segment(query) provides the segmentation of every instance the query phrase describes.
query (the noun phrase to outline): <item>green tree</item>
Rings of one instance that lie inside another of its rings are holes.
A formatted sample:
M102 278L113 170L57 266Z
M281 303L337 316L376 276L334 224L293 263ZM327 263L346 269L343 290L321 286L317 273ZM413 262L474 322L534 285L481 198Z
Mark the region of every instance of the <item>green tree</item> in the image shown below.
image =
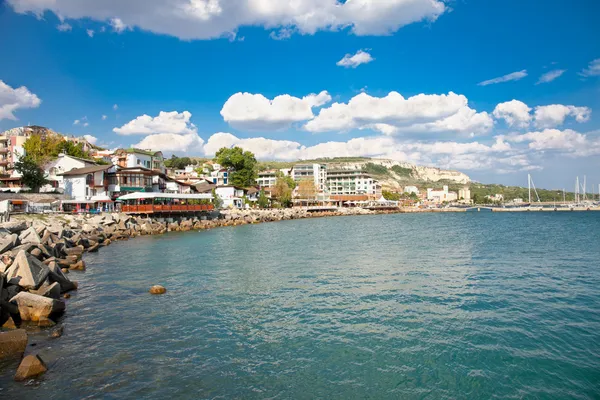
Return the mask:
M15 170L19 172L22 175L21 179L24 185L29 187L33 192L38 192L40 188L44 185L48 183L48 181L45 177L45 174L42 168L34 161L32 157L28 156L24 156L19 159L15 164Z
M216 194L216 190L214 188L212 189L213 203L215 209L219 209L222 207L223 203L222 199Z
M256 170L257 162L253 153L249 151L245 151L238 146L231 148L222 147L215 155L215 160L222 166L230 171L229 182L235 186L248 187L254 185L257 174Z
M165 161L165 166L168 168L179 169L183 169L187 166L194 163L192 161L189 157L177 157L177 156L173 154L170 159L166 160Z
M261 189L259 193L259 197L258 198L257 203L260 208L267 208L269 205L269 200L265 193L264 189Z
M275 185L272 190L272 193L282 207L287 207L291 206L292 202L292 194L293 188L289 186L289 182L286 178L282 176L277 178ZM295 184L293 180L291 181Z
M391 201L397 201L401 199L401 194L383 190L382 193L383 196L386 200Z

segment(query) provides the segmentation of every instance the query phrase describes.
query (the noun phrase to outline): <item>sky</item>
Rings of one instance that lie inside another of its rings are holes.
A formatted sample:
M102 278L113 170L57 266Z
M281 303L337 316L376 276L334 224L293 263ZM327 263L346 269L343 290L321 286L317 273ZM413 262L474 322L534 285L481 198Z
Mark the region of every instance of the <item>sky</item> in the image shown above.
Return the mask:
M136 146L180 155L211 156L221 147L242 146L262 160L295 160L321 157L362 156L385 158L460 171L481 182L526 186L529 173L538 187L574 190L576 176L587 176L588 192L600 184L600 37L599 1L443 0L5 0L0 2L0 131L29 124L45 126L64 134L87 137L94 143L109 148Z

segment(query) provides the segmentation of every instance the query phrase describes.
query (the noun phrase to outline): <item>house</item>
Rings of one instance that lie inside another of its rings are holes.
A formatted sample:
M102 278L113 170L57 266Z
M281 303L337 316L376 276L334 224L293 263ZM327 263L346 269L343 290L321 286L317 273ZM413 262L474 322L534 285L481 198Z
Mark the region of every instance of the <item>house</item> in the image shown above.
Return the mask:
M143 167L133 167L129 168L117 168L116 171L109 176L109 190L114 198L130 193L137 192L164 192L166 188L166 176L158 171L153 170Z
M415 186L407 186L405 187L403 192L407 194L411 194L413 193L417 195L419 195L419 189Z
M445 202L452 202L458 199L456 192L449 192L448 186L444 185L442 190L437 190L430 188L427 189L427 200L436 204L439 204Z
M210 178L215 185L220 186L227 186L229 183L229 173L227 169L221 168L221 169L214 171L210 173Z
M131 148L129 149L119 149L115 151L112 159L112 163L122 168L131 168L140 167L158 171L164 174L167 172L164 163L164 158L162 152L154 152L150 150L146 150Z
M504 198L502 194L497 194L493 195L488 195L484 198L493 202L501 202L505 199Z
M275 186L277 179L277 171L275 170L266 170L268 171L264 171L258 172L258 177L256 181L258 186L262 188Z
M75 157L61 153L56 159L48 163L44 168L46 177L50 182L50 184L46 185L39 190L42 192L48 192L57 190L63 193L65 189L64 182L64 173L74 169L80 169L85 167L97 165L96 163L90 160Z
M244 208L244 202L243 198L246 193L246 189L237 187L227 185L229 186L217 186L215 189L215 194L221 198L222 202L222 208Z
M167 176L163 176L166 182L164 193L185 194L191 194L193 190L192 189L192 185Z
M82 201L106 200L111 198L111 193L109 189L109 176L116 168L111 165L93 165L82 168L78 168L62 173L62 177L64 181L64 186L65 194L68 194L73 200Z

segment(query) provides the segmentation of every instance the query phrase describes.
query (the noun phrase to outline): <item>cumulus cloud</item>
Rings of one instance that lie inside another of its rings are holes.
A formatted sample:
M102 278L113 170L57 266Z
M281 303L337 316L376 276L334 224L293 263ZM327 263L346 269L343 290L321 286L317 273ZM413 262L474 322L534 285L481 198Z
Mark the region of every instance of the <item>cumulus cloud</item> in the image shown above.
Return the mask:
M30 92L28 88L24 86L15 89L0 80L0 120L4 119L17 120L14 114L18 109L27 108L37 108L41 104L41 100L35 94Z
M101 119L104 120L108 119L107 118L107 115L102 115Z
M341 60L336 63L336 65L341 66L347 68L355 68L362 64L371 63L374 59L371 54L363 50L359 50L356 54L352 55L353 54L346 54Z
M483 81L477 84L480 86L485 86L493 84L519 80L527 76L528 75L526 70L523 70L515 72L503 76Z
M321 30L337 31L347 29L356 35L387 35L408 24L425 20L434 21L448 9L442 0L355 0L343 2L336 0L297 0L292 2L277 0L169 0L132 0L124 1L102 0L6 0L16 12L40 15L49 10L61 18L76 19L90 19L109 23L116 31L121 32L129 26L156 33L174 36L184 40L217 38L230 35L243 26L261 26L267 29L292 29L302 34L312 34Z
M79 119L75 119L77 120L74 120L73 125L79 125L81 121Z
M154 117L144 114L131 121L119 128L114 128L113 131L120 135L141 135L168 134L183 135L192 133L196 134L197 130L195 125L190 122L192 114L187 111L180 113L176 111L170 112L161 111L158 116Z
M577 122L580 123L586 122L589 120L591 113L591 109L587 107L576 107L571 105L567 106L559 104L552 104L554 105L539 106L535 108L534 121L535 126L539 128L546 128L555 127L563 124L565 120L568 116L574 117Z
M185 152L188 154L201 154L203 151L203 145L204 141L200 138L196 132L185 133L187 134L165 133L160 133L147 136L138 143L133 146L137 148L148 149L156 151L171 152Z
M504 119L509 126L523 128L529 126L531 120L531 116L530 114L531 108L524 103L513 99L514 100L498 104L493 111L493 116L498 119Z
M93 136L88 134L83 136L89 143L94 145L98 142L98 138L97 138Z
M545 129L541 131L530 132L523 134L510 136L506 137L506 140L517 143L527 142L530 149L539 150L565 150L574 151L586 149L588 147L589 143L587 136L570 129L563 130L553 129Z
M421 94L407 98L396 92L391 92L384 97L374 97L365 93L361 93L352 98L348 103L334 103L329 107L321 109L317 117L307 122L304 127L307 131L314 132L339 131L346 131L354 129L372 129L390 135L401 133L428 133L449 131L464 134L480 134L488 131L493 125L493 121L487 112L479 113L468 107L468 99L464 96L453 93L438 95L431 95Z
M279 130L288 128L294 123L309 120L314 117L312 108L321 106L331 101L331 97L327 91L323 91L318 94L311 94L302 98L294 97L287 94L276 96L272 101L261 94L237 93L231 96L224 105L221 111L224 120L232 126L240 129L257 130Z
M541 76L536 84L547 83L552 81L558 78L563 75L566 71L567 70L561 69L556 69L558 70L553 70L546 73L542 75Z
M117 104L114 104L113 106L113 110L115 110L115 111L119 109L117 108L119 108Z
M72 26L69 24L65 22L61 23L62 24L57 25L57 29L62 32L67 32L72 30Z
M586 77L599 76L600 74L600 58L599 58L590 62L587 68L583 69L580 73L581 76Z
M91 29L87 29L86 32L89 37L92 38L94 37L95 31Z

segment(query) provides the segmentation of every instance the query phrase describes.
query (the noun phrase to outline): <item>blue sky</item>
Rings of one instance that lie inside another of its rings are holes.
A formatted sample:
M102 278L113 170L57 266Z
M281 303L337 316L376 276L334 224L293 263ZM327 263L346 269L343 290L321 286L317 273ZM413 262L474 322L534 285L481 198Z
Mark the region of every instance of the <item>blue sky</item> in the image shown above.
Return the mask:
M587 174L588 183L600 184L600 29L597 23L600 7L598 1L526 1L350 0L336 5L334 0L301 0L293 3L271 0L171 0L168 8L159 0L117 2L108 0L6 0L0 8L0 130L30 124L47 126L64 134L89 135L106 147L138 145L180 154L210 155L221 146L239 145L255 152L260 159L287 159L359 155L390 158L463 171L478 181L525 185L530 172L539 186L558 188L574 186L575 176ZM504 82L481 83L505 76ZM547 82L539 83L541 76L548 73Z

